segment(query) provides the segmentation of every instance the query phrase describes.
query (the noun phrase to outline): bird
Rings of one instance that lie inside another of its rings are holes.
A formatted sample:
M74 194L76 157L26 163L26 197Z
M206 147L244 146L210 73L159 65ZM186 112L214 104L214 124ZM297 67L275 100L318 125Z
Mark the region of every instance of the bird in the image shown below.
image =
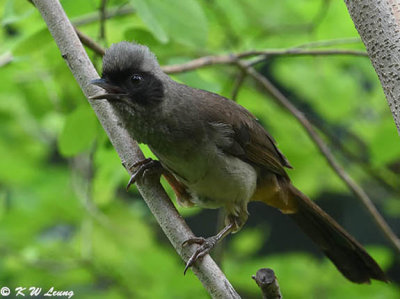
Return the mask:
M249 215L247 207L249 202L260 201L279 210L293 219L303 231L333 263L343 276L355 283L370 283L371 279L388 282L385 273L359 242L316 204L292 184L286 170L292 167L288 160L278 148L274 139L249 111L235 102L217 94L178 83L163 72L156 57L147 46L132 42L123 41L114 44L106 50L103 61L101 78L92 80L91 84L101 87L105 92L90 97L91 100L105 100L109 102L130 136L140 143L147 144L158 160L148 158L140 161L134 165L134 173L128 183L128 187L139 179L147 170L158 169L174 190L178 204L185 206L197 206L210 209L223 208L225 212L225 227L216 235L208 238L196 237L186 240L181 246L199 245L186 264L185 271L204 256L222 239L228 234L238 232L246 222Z

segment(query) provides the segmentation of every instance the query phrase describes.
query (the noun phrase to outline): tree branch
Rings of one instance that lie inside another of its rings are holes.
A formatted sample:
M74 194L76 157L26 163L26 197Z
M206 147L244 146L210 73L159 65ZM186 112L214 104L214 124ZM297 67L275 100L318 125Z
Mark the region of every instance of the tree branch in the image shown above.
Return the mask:
M366 208L381 231L396 250L400 252L400 240L392 230L375 206L365 191L357 184L337 161L328 147L325 143L319 136L312 125L300 110L299 110L264 76L259 73L252 67L240 61L237 61L238 66L267 90L278 103L292 114L304 128L313 142L314 142L321 153L325 158L330 166Z
M179 73L188 71L207 66L218 64L235 64L238 59L247 58L255 56L299 56L344 55L367 57L367 53L363 51L342 49L309 49L292 48L288 49L268 50L262 50L248 51L235 54L208 56L203 57L181 64L164 66L163 71L167 73Z
M263 268L258 270L255 276L253 275L252 277L260 288L262 293L263 299L281 299L282 297L279 285L274 272L272 269L268 268Z
M91 49L92 50L97 54L101 56L104 56L105 52L105 50L97 43L90 37L82 32L78 28L74 27L74 29L83 45L84 45Z
M385 94L399 134L400 134L400 77L399 73L400 49L400 5L399 1L391 0L382 1L370 0L345 0L348 10L358 32L366 48L372 63L379 78Z
M239 72L239 73L236 78L233 89L232 93L231 98L235 102L240 89L242 86L246 78L246 73L244 72Z
M105 45L107 44L106 35L105 20L106 22L106 12L107 0L101 0L99 11L100 24L99 35L99 40L103 42L104 46Z
M118 16L123 16L135 13L135 11L132 7L128 6L124 6L126 7L111 8L106 10L104 18L109 19ZM100 16L97 12L95 13L91 13L73 19L72 21L73 25L78 26L86 25L100 20Z
M60 4L57 0L32 0L40 12L60 50L62 55L86 97L99 93L101 89L88 83L95 78L99 77L83 48L72 26ZM186 240L194 236L171 202L157 178L153 177L147 177L136 185L148 206L179 255L185 262L194 251L194 246L182 248L181 244ZM92 107L124 164L128 169L136 162L144 158L137 144L120 124L120 120L115 115L110 104L106 101L89 101ZM239 298L239 296L221 271L208 254L191 268L195 274L212 297L223 298Z
M335 39L324 40L314 41L300 44L297 46L292 48L301 48L306 49L322 47L327 47L340 45L349 44L355 44L360 43L362 42L360 38L358 37L353 37L349 38L345 38Z

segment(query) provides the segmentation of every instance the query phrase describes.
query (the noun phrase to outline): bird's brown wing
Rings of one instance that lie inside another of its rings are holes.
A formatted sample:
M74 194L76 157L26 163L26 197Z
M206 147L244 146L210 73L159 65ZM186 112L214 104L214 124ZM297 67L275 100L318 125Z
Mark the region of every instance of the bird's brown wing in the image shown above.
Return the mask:
M206 109L211 112L206 116L208 123L225 125L231 128L230 135L230 142L223 142L220 146L223 151L230 154L238 157L250 163L255 164L272 172L282 176L287 177L284 167L292 168L290 163L277 147L275 141L265 129L260 125L255 117L246 109L234 102L216 94L205 92L201 96L202 105L208 105L210 109Z

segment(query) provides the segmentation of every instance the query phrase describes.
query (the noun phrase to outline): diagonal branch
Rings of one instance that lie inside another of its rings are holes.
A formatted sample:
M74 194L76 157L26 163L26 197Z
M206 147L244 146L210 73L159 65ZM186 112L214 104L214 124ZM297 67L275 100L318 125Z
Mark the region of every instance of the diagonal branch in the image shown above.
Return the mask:
M92 38L85 34L76 27L74 27L74 29L79 38L82 43L83 44L94 51L97 54L104 57L105 51L99 44L95 42Z
M231 96L231 99L234 101L236 101L239 91L243 84L246 78L246 73L244 72L239 72L239 73L236 78L233 89Z
M96 94L100 89L88 83L99 76L83 48L72 26L58 0L32 0L40 12L60 50L62 55L86 97ZM182 248L181 244L186 240L194 236L182 218L178 213L159 182L158 178L152 177L148 177L137 185L139 191L163 230L178 253L185 262L193 252L195 248ZM136 162L144 158L137 144L120 124L120 121L114 113L111 106L105 101L90 102L90 103L121 159L128 169ZM193 266L193 271L213 298L239 298L239 296L213 260L207 255Z

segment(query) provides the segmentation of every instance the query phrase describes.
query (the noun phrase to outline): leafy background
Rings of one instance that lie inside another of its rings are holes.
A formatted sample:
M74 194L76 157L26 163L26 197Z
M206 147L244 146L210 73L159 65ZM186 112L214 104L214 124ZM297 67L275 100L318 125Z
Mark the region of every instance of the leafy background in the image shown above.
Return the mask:
M134 188L127 194L124 189L128 176L61 56L37 10L26 0L5 0L0 3L1 26L0 39L0 203L0 285L14 288L20 286L74 290L77 298L207 298L207 294L191 272L183 276L183 263L173 250ZM388 273L393 282L389 285L375 281L370 285L355 285L345 280L286 217L270 208L255 204L250 205L250 220L241 232L228 238L218 259L227 276L244 298L260 298L259 291L251 277L259 268L269 267L275 270L285 298L399 298L400 267L399 256L382 236L364 209L329 167L298 123L248 78L240 90L237 100L254 113L277 140L281 149L296 168L289 173L296 185L322 206L360 240ZM205 55L220 54L255 49L287 48L303 45L316 48L314 41L335 40L335 47L364 50L342 1L316 0L283 1L207 0L166 1L146 0L108 0L107 9L117 14L105 22L105 37L99 33L99 0L65 0L61 3L76 26L104 46L123 40L133 40L148 45L157 55L162 65L182 62ZM367 191L396 232L400 233L400 204L399 197L400 149L398 136L380 85L368 58L344 56L282 57L268 59L259 67L315 125L346 169ZM238 70L231 66L215 66L173 76L176 80L231 97ZM179 208L196 234L207 236L216 232L218 212ZM100 72L101 58L88 49L88 53Z

